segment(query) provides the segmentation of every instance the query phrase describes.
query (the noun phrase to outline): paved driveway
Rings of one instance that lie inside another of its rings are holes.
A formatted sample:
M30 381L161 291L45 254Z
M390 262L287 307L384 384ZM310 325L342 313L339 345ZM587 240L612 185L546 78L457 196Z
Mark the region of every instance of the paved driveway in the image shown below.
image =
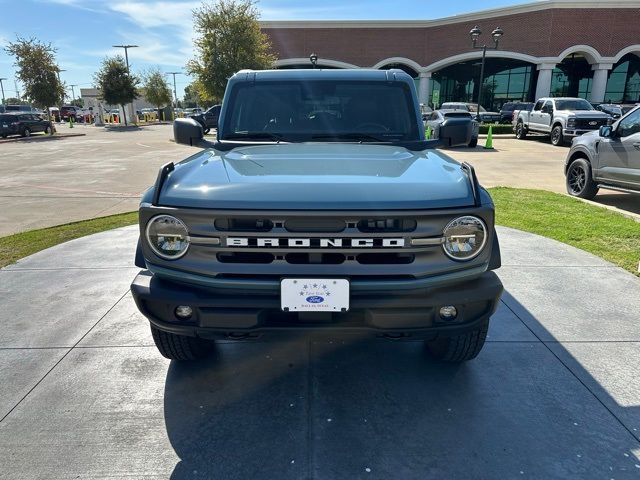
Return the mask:
M476 360L460 366L437 364L426 358L421 344L361 340L300 340L269 343L221 343L214 358L199 364L169 363L156 352L145 321L137 312L127 289L137 269L131 267L137 231L133 226L76 240L44 251L0 271L0 479L140 478L175 479L426 479L636 479L640 477L640 321L640 279L593 256L554 241L500 227L504 266L498 271L507 289L491 326L488 343Z

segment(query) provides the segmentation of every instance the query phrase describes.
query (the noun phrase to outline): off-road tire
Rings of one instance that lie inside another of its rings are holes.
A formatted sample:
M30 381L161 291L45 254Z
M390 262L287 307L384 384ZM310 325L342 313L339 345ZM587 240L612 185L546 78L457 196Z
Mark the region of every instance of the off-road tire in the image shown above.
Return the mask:
M516 138L521 140L526 138L527 132L522 121L518 121L516 125L515 134Z
M583 158L577 158L568 166L566 176L566 188L568 193L573 196L585 199L593 199L598 192L599 188L592 178L591 166L587 160Z
M436 339L425 342L427 350L432 358L445 362L461 362L470 360L476 357L483 348L488 330L490 320L486 319L478 328L459 335L448 337L440 337Z
M561 125L558 125L554 126L551 132L550 137L552 145L557 146L562 146L564 143L564 138Z
M469 148L474 148L476 147L478 142L478 138L473 138L469 144L468 145Z
M186 361L191 361L205 358L211 354L213 343L199 338L173 334L160 330L151 325L151 330L154 341L160 353L166 358L171 360Z

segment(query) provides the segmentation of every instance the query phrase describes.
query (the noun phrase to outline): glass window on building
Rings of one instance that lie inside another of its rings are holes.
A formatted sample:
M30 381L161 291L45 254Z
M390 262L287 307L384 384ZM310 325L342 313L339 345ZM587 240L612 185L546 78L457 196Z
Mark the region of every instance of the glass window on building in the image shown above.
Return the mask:
M583 55L575 53L567 57L553 69L551 87L551 96L556 97L577 97L587 99L591 91L593 72L589 63Z
M609 103L631 103L640 102L640 57L634 54L627 54L617 63L613 67L609 75L605 97L605 101Z
M509 101L533 101L535 82L537 72L534 65L519 60L496 58L487 58L485 66L485 73L482 91L482 106L489 111L499 111L502 105ZM431 99L438 99L437 106L446 102L459 102L476 103L478 96L478 83L480 75L481 61L475 60L453 65L433 73L431 85Z

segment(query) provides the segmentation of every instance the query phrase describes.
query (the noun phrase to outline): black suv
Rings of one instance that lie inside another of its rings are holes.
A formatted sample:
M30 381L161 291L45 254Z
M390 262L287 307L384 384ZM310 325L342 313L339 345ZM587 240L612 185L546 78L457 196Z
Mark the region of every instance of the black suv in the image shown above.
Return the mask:
M36 132L43 132L46 134L52 133L52 124L40 115L35 113L19 113L8 113L0 114L0 137L5 138L10 135L19 135L27 137Z
M204 113L193 115L190 117L192 118L202 125L205 134L209 132L212 128L216 129L218 126L218 121L220 114L221 109L221 105L214 105L205 111Z

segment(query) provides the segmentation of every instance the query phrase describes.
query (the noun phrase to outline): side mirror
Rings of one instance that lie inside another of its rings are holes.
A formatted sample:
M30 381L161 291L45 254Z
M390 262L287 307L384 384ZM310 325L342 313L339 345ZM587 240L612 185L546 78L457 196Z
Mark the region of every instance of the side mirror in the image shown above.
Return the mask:
M473 126L471 118L450 118L440 126L439 133L439 139L442 145L450 147L459 146L467 146L471 141L473 130Z
M173 123L174 139L176 143L192 146L198 146L202 141L204 137L204 133L201 125L195 120L191 118L177 118Z
M612 135L613 131L613 127L610 125L604 125L600 127L599 132L600 137L606 138L610 138Z

